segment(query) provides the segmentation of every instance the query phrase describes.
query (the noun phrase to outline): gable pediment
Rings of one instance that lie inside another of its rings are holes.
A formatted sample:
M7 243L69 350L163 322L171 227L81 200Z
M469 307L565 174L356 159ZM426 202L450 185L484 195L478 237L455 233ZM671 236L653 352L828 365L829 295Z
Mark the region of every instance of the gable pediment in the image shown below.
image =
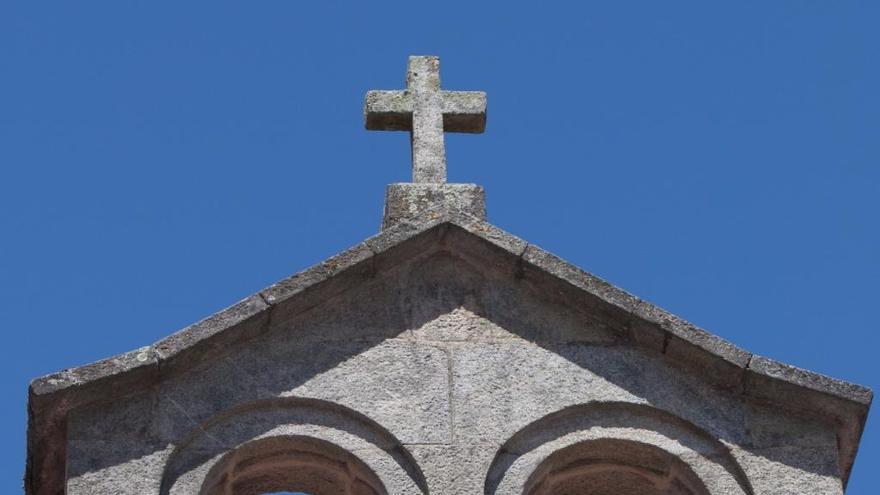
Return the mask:
M416 220L402 222L344 252L272 286L153 345L91 365L38 379L31 386L31 451L50 454L29 459L31 473L47 486L63 484L63 473L52 467L65 453L68 415L112 399L149 390L161 390L154 400L172 400L196 424L211 421L227 404L260 401L273 397L312 397L355 410L362 399L409 394L405 407L391 399L379 415L402 443L429 444L449 441L452 412L444 391L469 379L455 374L509 371L493 378L499 388L527 397L533 387L566 386L574 396L619 400L629 394L633 403L649 403L699 423L712 423L737 441L734 425L744 422L738 401L808 412L817 419L838 425L841 472L850 468L871 396L867 389L789 367L745 351L603 281L483 221L453 209L439 209ZM483 390L460 390L463 403L477 405L458 419L462 435L486 426L479 419L486 410L503 417L504 398ZM455 371L450 363L449 346L459 349ZM711 396L715 402L703 409L694 405ZM560 410L573 405L562 399L551 406ZM705 409L716 411L711 419L698 416ZM675 385L674 402L668 384ZM157 438L157 445L173 439Z

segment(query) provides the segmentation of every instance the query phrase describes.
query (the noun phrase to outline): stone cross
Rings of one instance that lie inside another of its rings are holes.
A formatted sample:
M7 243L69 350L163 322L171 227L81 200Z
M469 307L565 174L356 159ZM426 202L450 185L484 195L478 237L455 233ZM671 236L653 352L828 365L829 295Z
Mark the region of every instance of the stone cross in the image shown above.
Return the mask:
M365 127L369 130L411 131L413 183L446 183L446 163L444 139L444 132L482 133L485 127L487 102L485 93L473 91L448 91L440 89L439 58L435 56L411 56L407 65L407 90L377 91L368 91L365 100Z

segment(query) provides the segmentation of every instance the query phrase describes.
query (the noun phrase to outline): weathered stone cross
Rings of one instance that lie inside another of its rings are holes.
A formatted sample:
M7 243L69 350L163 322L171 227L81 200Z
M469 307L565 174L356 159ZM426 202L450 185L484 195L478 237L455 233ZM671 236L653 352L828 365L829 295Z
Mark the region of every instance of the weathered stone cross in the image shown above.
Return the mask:
M446 166L444 132L480 133L484 131L486 119L486 93L473 91L446 91L440 89L439 58L435 56L410 56L407 71L407 89L390 91L368 91L365 100L365 125L368 130L407 130L411 132L413 183L446 183Z

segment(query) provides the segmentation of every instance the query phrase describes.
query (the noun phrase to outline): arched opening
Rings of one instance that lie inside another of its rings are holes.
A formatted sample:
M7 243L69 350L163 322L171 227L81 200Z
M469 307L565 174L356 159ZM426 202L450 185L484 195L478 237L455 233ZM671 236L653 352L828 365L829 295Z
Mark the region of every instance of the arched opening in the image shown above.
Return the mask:
M286 397L241 403L208 419L183 438L169 457L164 468L160 491L160 495L234 495L245 494L264 495L280 492L305 493L310 495L341 494L366 495L392 493L428 493L425 477L407 448L385 428L358 412L336 404L316 399ZM321 473L315 476L310 483L308 472Z
M536 495L576 493L580 495L629 494L652 495L706 495L711 494L750 495L754 493L747 477L726 445L712 434L685 420L664 411L646 405L616 402L594 402L567 407L536 420L517 431L499 448L487 472L484 487L485 495L517 494ZM578 487L579 481L589 481L590 486Z
M601 439L578 443L562 449L552 454L539 465L528 479L523 491L525 495L710 495L702 482L683 461L665 451L650 445L628 440Z
M283 493L290 493L314 495L386 495L386 490L377 476L359 459L351 453L326 441L304 436L285 436L254 441L224 455L212 468L199 491L200 495L261 495Z

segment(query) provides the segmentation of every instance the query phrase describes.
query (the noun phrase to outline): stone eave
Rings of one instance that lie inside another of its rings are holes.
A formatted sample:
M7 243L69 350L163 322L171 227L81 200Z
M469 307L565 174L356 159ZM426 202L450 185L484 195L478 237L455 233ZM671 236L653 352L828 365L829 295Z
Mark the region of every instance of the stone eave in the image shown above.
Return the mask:
M748 352L602 280L482 220L454 209L438 208L427 212L417 221L402 222L329 259L280 282L154 344L92 364L66 370L34 380L30 385L26 493L37 495L63 493L66 423L67 412L77 407L122 396L156 384L167 377L221 353L235 345L268 331L272 322L280 322L309 309L409 257L441 243L463 244L491 263L503 265L513 276L525 278L556 292L576 304L589 304L624 329L632 343L664 355L672 364L697 373L718 386L756 401L818 417L837 425L840 450L840 467L844 483L848 479L873 395L868 388L807 371Z

